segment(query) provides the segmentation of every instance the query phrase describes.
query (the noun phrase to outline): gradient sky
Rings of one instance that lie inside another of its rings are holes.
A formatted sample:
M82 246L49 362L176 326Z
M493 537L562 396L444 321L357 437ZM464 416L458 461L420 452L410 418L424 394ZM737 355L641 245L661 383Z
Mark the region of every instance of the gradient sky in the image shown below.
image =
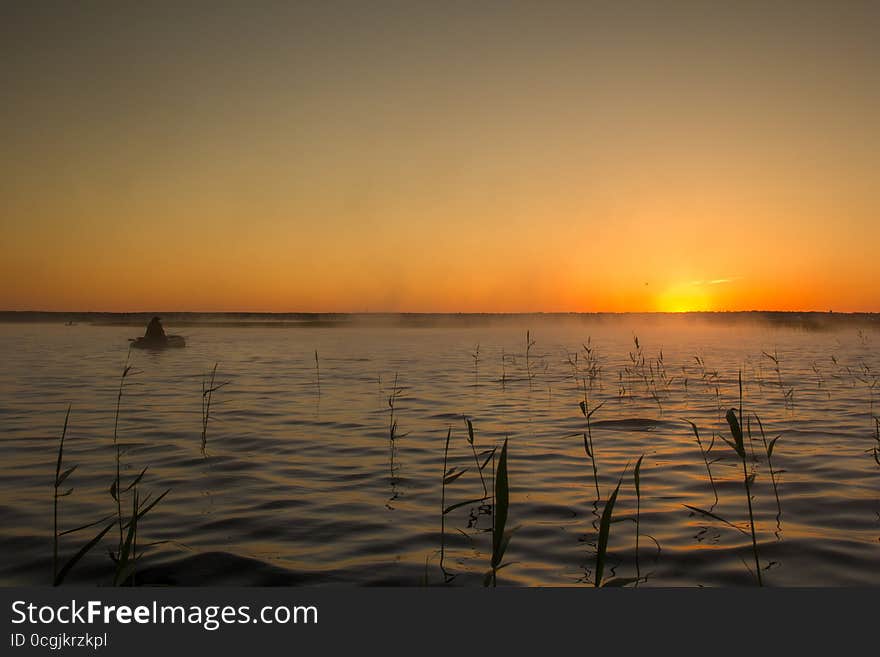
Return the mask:
M5 3L0 11L0 230L0 310L469 311L646 311L769 309L880 311L880 166L880 10L870 3L411 2L384 3L192 3L188 9L154 3L100 5Z

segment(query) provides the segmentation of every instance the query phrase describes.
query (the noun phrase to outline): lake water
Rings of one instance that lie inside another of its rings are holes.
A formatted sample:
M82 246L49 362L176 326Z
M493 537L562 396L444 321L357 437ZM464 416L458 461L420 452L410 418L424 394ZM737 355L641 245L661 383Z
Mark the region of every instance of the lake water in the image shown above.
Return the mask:
M449 319L405 327L383 322L326 326L192 324L165 328L187 336L187 348L156 353L132 350L117 424L124 483L149 465L138 494L170 492L139 524L140 578L143 583L193 584L481 585L491 557L492 461L480 472L473 457L509 439L510 527L516 525L498 585L589 585L595 577L597 530L606 498L624 475L611 527L606 577L642 577L639 586L719 586L755 584L754 566L741 461L719 437L708 456L718 498L717 504L700 449L686 420L696 422L706 448L715 434L730 437L724 412L739 403L738 372L742 371L745 416L751 419L752 441L746 445L762 579L771 586L880 585L880 466L875 461L880 335L874 325L827 319L821 330L741 318L731 322L686 316L540 317ZM130 338L142 332L142 326L0 323L0 584L50 584L52 569L52 478L65 409L72 406L63 462L79 466L64 484L75 490L61 501L61 529L76 527L116 512L109 490L115 476L114 423L118 388ZM119 537L113 531L72 570L67 583L108 584L114 570L108 555ZM440 518L445 442L451 427L447 468L470 468L445 489L445 506L483 497L482 473L490 495ZM584 450L585 419L579 407L585 388L593 413L591 426L601 497L598 501L591 462ZM216 362L218 383L202 448L202 384ZM642 453L639 548L636 552L633 464ZM92 529L61 537L61 558L70 556L95 533ZM761 418L768 441L780 434L772 455L776 494L754 414ZM390 407L395 378L396 441L389 440ZM683 505L704 508L745 530L740 531ZM473 421L476 446L469 446L464 416ZM526 359L526 331L534 342Z

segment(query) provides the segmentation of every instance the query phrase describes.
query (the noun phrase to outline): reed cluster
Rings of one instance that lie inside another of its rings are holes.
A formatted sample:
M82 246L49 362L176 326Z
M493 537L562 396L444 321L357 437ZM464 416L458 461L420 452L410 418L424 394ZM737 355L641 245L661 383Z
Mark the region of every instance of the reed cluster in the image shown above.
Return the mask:
M113 513L99 519L71 529L61 530L59 520L61 499L74 493L74 488L62 488L77 469L79 465L64 467L64 450L71 410L68 406L58 447L53 485L53 527L52 582L55 587L61 585L74 567L90 552L95 548L114 527L118 527L119 535L115 549L109 549L108 554L113 564L112 585L136 584L136 567L143 554L138 552L138 525L142 518L166 497L170 489L155 497L151 493L142 498L138 487L147 473L148 465L126 484L123 484L121 460L122 448L119 438L119 423L124 392L130 384L129 377L137 374L127 358L122 370L117 391L112 442L114 450L115 474L108 489L115 508ZM93 538L86 542L62 565L60 561L61 538L98 526L102 527ZM129 493L131 497L131 511L127 517L123 510L125 499Z

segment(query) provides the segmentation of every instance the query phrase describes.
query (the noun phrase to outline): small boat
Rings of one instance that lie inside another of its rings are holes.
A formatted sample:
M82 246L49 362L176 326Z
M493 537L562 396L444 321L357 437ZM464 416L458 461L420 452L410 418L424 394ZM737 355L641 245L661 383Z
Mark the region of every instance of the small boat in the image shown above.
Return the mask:
M168 348L180 348L185 347L185 340L183 336L177 335L167 335L164 339L158 338L151 338L141 337L134 339L130 339L130 346L133 348L158 350Z

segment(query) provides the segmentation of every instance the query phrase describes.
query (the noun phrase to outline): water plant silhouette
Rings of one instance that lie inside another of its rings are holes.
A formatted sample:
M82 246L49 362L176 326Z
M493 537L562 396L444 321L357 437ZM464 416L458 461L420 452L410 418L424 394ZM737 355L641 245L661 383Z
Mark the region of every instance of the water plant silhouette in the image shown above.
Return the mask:
M497 572L512 564L506 563L503 560L512 535L516 529L506 530L509 507L509 487L507 462L508 448L508 439L505 438L499 459L495 481L495 493L493 503L492 548L490 567L484 578L484 586L497 586Z
M584 389L584 400L578 404L585 419L586 429L583 436L585 454L590 458L592 467L597 500L601 499L601 493L599 488L597 460L593 443L591 421L592 415L602 407L605 403L604 401L594 408L590 409L585 386Z
M755 567L755 574L759 586L763 585L760 567L751 492L751 484L754 480L754 474L749 474L747 468L743 434L739 418L735 409L730 408L726 416L734 442L732 446L741 460L743 471L743 479L746 495Z
M79 466L75 465L63 468L64 445L68 427L71 407L68 406L57 454L53 487L53 540L52 579L54 587L61 585L74 566L89 552L98 545L104 537L118 522L121 529L127 531L126 538L120 543L116 552L110 551L110 556L115 565L113 584L119 585L129 581L134 584L135 565L138 559L137 550L137 522L160 502L170 492L170 488L150 502L149 498L141 502L136 486L144 476L147 467L123 490L119 490L115 478L111 485L111 494L116 502L120 501L122 493L134 488L132 513L127 522L120 519L114 519L112 514L95 521L67 530L59 531L60 499L73 493L73 488L62 491L61 487ZM59 538L107 523L93 538L80 547L78 551L59 568Z
M479 384L479 373L480 351L480 344L478 343L475 347L471 355L473 361L474 367L474 385L476 388Z
M314 351L315 368L315 372L316 378L315 377L316 389L317 396L320 400L321 394L321 387L320 370L318 350Z
M488 490L482 473L484 466L485 468L486 460L481 467L476 450L473 425L470 418L465 418L468 432L468 442L472 450L476 468L479 474L481 483L483 490L483 501L488 497Z
M626 467L615 488L606 502L600 519L597 546L594 587L621 587L638 582L639 577L613 577L608 580L603 579L608 553L608 545L614 510L626 470Z
M399 497L396 459L397 445L397 441L408 434L399 434L396 414L395 416L397 402L404 392L403 388L399 384L399 374L395 373L392 389L388 395L387 402L389 409L389 426L388 430L389 442L389 471L391 495L385 507L390 510L394 510L393 502Z
M768 442L762 421L756 412L754 416L758 424L761 436L768 469L777 505L777 524L781 523L781 515L782 513L777 481L777 475L784 473L784 470L774 470L772 462L772 455L777 442L781 439L781 435L776 436Z
M755 478L755 474L748 471L744 436L740 419L743 415L742 371L739 371L739 412L734 408L730 408L726 414L726 418L732 439L720 436L734 451L741 461L743 476L743 483L746 495L750 532L746 532L736 525L717 514L691 505L683 505L688 509L719 521L751 538L752 549L755 565L755 576L759 586L764 586L761 573L751 490L751 485Z
M532 389L533 382L535 375L532 370L531 361L530 357L532 348L535 346L536 342L532 339L530 331L527 331L525 357L527 378L528 378L530 390Z
M64 445L72 407L68 406L59 443L53 485L53 543L52 580L53 586L60 586L71 570L88 552L92 550L115 525L115 521L110 521L97 535L87 542L69 559L59 569L59 548L60 538L106 522L111 516L105 517L97 521L64 531L59 531L60 499L73 494L74 488L61 491L62 486L76 469L77 465L70 466L62 470L64 449Z
M708 449L704 449L697 425L693 422L689 420L685 420L690 425L700 451L709 479L710 484L712 488L714 496L714 501L710 509L711 510L718 503L719 499L716 485L712 473L709 460L708 455L714 444L714 435Z
M637 580L636 585L641 578L641 574L639 556L640 520L641 498L640 475L641 467L644 457L643 453L637 461L634 470L634 484L636 495L636 514L635 523L636 527L635 532L635 550L636 576Z
M129 347L119 381L116 399L113 434L113 442L115 453L115 479L110 489L110 493L116 503L119 532L119 548L121 549L123 540L122 513L122 504L120 490L121 460L121 447L118 434L121 405L124 391L130 384L129 377L139 374L140 370L135 370L130 363L131 349Z
M230 383L230 381L216 382L216 375L218 364L215 363L209 375L204 376L202 380L202 388L201 392L202 412L201 452L203 456L207 456L207 433L214 393L221 389Z

